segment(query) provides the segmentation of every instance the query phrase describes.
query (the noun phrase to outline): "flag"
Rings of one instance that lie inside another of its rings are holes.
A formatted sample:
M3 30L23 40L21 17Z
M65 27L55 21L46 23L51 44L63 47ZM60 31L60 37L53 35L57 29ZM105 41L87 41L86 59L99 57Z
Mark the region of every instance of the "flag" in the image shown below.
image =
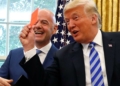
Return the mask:
M60 49L64 46L69 44L74 41L71 35L67 29L67 27L63 17L63 10L65 3L69 1L70 0L56 0L58 1L57 8L55 16L56 18L56 22L58 26L58 29L55 35L53 35L51 40L54 45L59 49Z

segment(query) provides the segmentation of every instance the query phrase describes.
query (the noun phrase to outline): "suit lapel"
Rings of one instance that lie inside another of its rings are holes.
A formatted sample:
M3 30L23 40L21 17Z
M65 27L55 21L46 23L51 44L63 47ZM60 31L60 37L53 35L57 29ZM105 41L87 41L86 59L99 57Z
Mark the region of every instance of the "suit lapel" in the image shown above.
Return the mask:
M107 37L107 33L103 33L102 31L103 45L105 60L106 70L107 74L108 84L110 85L111 80L113 71L114 61L114 56L115 58L114 54L115 42L113 41L112 40L109 36L109 34ZM76 72L79 85L79 86L83 85L84 86L86 85L85 81L85 79L86 81L85 76L86 78L85 73L84 59L83 56L82 45L81 45L77 43L76 43L74 47L73 48L72 54L71 54L73 61L73 62Z
M113 39L108 38L110 37L106 35L108 34L102 33L103 37L103 44L104 50L105 62L107 75L108 81L109 86L111 81L113 71L114 61L114 53L115 43L111 40Z
M76 73L79 86L85 86L85 69L83 56L82 45L81 45L77 43L76 43L71 54L73 62L75 69Z
M46 68L52 63L53 59L52 55L50 54L52 54L50 50L47 55L43 64L44 70Z
M57 50L53 44L51 47L51 48L48 53L43 64L44 69L45 69L52 64L53 60L53 57L56 50L57 52Z

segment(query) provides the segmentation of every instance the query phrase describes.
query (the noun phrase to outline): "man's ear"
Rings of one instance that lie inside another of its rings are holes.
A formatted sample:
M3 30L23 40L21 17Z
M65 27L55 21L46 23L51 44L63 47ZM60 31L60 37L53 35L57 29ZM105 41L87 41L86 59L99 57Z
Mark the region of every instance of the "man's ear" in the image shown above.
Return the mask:
M53 34L56 34L56 32L58 28L58 27L59 26L55 25L53 30Z
M97 18L98 18L96 14L92 14L92 17L91 18L92 24L96 24L97 22Z

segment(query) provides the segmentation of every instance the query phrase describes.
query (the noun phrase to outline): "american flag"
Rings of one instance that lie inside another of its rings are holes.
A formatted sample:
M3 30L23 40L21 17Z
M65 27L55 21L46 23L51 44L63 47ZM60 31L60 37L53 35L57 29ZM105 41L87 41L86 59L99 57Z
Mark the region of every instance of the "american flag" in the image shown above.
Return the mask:
M71 35L68 31L66 25L66 24L63 17L63 10L65 3L69 1L70 0L57 0L58 2L56 13L55 18L56 16L56 20L58 27L58 29L55 35L53 35L52 39L51 39L53 44L59 49L60 49L64 46L68 44L69 44L74 41Z

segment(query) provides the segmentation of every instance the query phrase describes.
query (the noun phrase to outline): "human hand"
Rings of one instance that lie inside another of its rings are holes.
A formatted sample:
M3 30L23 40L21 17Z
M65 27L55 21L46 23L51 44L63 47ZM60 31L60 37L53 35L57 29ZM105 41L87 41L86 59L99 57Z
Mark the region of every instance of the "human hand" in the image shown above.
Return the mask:
M12 79L8 80L10 79L5 79L1 77L0 78L0 86L12 86L10 84L14 81Z
M23 46L25 52L33 48L34 48L34 43L35 39L34 36L35 38L34 34L35 35L32 27L28 25L24 26L19 36L19 38Z

